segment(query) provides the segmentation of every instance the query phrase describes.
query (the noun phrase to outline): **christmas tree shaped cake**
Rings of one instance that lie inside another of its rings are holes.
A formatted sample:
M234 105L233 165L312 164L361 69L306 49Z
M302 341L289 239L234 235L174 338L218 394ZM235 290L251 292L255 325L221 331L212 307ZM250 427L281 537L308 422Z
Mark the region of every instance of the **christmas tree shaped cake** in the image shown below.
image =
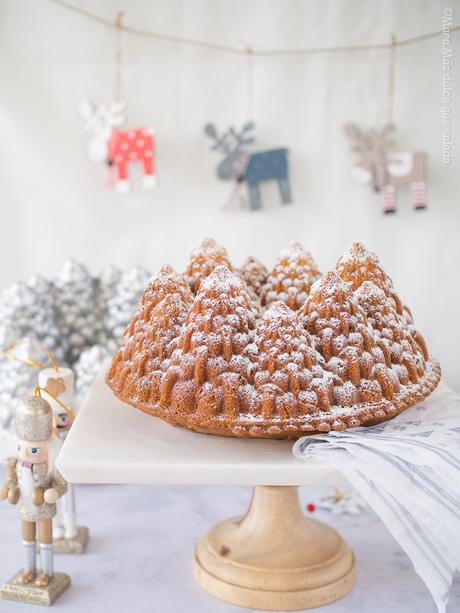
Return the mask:
M271 302L262 315L248 292L248 283L221 264L201 280L198 292L194 299L187 280L166 266L144 292L137 311L126 331L107 376L108 385L125 402L171 423L201 432L238 437L295 438L305 433L324 432L377 423L390 418L429 395L440 380L439 364L429 356L424 340L407 318L391 283L375 257L369 254L359 245L353 245L350 256L340 259L337 270L322 275L309 289L308 297L301 307L294 310L281 300ZM304 251L296 245L294 251Z
M355 242L348 251L346 255L339 259L336 265L336 271L341 278L351 284L353 289L358 290L365 281L371 282L384 292L396 313L398 323L409 331L412 337L419 345L426 361L428 358L428 354L425 342L422 336L416 329L413 323L413 318L410 310L407 306L403 304L393 286L393 283L380 264L376 255L366 250L364 246L359 242ZM366 306L370 302L366 301L363 304L366 311Z
M314 347L314 339L303 327L296 313L283 302L279 301L271 304L265 312L257 327L258 347L258 367L255 377L255 386L260 398L262 416L264 420L262 427L275 435L280 435L280 421L284 421L282 429L287 435L290 431L296 432L301 428L305 431L322 430L322 425L319 420L313 427L310 417L330 409L330 396L333 381L331 375L324 369L325 363L321 356Z
M351 285L353 290L357 290L365 281L370 281L383 290L389 299L394 302L394 307L399 315L403 315L403 306L399 298L394 289L392 281L381 266L376 255L366 249L362 243L358 242L354 242L346 254L339 259L336 265L336 272L342 279Z
M416 343L411 343L397 319L397 314L385 293L371 282L365 282L355 294L351 285L340 279L334 271L324 274L313 287L307 300L301 311L307 329L317 340L317 348L325 360L326 367L334 376L333 403L340 413L343 406L342 420L347 427L376 423L388 418L427 396L439 381L439 369L436 363L425 372L420 361L421 354ZM381 302L374 312L374 318L368 318L362 305L369 306L369 294L377 294ZM385 320L379 315L381 308L385 313Z
M403 385L416 384L424 377L427 369L428 352L426 344L421 334L416 331L413 326L401 325L400 320L391 300L389 300L385 292L370 281L366 281L355 291L355 297L367 315L367 319L375 334L380 348L383 350L387 365L391 364L398 373L398 377Z
M260 299L260 295L263 287L267 280L268 274L267 268L258 260L255 257L251 256L246 259L241 268L236 271L245 283L252 300L256 302Z
M225 248L217 244L215 240L207 237L199 247L192 252L188 266L184 274L188 280L191 288L194 293L198 291L201 281L207 277L217 266L222 265L226 266L230 270L232 270L232 266L228 258L227 252Z
M282 252L261 291L261 300L262 306L266 306L275 301L280 300L284 302L292 309L299 309L305 301L308 295L311 286L320 275L320 273L310 253L303 248L301 244L297 242L293 242Z
M201 284L200 289L187 316L179 347L168 368L160 390L159 414L167 420L204 432L228 434L228 429L240 413L252 414L256 410L254 398L253 381L255 366L251 357L256 351L254 344L256 318L258 314L241 280L226 268L219 265Z
M163 266L157 277L151 280L140 300L136 313L122 336L120 347L113 357L110 369L107 374L107 381L115 393L131 403L156 401L158 394L158 388L165 366L177 345L179 335L192 299L192 295L185 279L169 266Z
M387 368L383 353L379 348L373 330L368 326L365 314L355 298L351 286L343 281L333 272L328 272L314 285L308 299L300 311L301 316L305 316L305 327L316 338L317 348L325 360L326 366L334 375L333 403L337 406L355 406L384 402L386 398L393 399L398 382L391 370ZM379 412L376 417L384 417L384 413Z

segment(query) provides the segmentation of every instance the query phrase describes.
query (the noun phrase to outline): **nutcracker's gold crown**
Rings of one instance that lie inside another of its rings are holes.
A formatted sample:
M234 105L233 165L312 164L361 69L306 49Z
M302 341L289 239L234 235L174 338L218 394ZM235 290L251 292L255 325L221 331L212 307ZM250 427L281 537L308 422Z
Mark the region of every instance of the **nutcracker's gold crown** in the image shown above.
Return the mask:
M43 398L39 396L27 396L20 401L16 409L15 418L15 429L16 435L19 439L32 442L46 441L52 436L52 427L53 413L50 404Z

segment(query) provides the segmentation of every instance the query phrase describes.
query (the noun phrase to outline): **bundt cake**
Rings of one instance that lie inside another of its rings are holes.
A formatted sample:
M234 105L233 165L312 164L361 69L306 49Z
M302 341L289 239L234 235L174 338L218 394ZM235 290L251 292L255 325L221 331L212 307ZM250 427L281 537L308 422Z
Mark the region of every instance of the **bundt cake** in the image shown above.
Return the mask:
M292 248L305 263L298 269L302 279L293 300L274 300L265 293L266 307L263 312L249 295L248 286L257 294L257 286L248 275L234 273L225 265L217 265L210 274L208 258L195 258L201 265L187 268L187 276L178 275L169 267L163 267L157 278L150 281L105 378L112 391L125 402L171 423L201 432L228 436L272 438L295 438L303 434L336 430L377 423L390 418L429 395L440 379L439 363L429 357L425 343L375 256L367 252L361 244L355 243L347 255L339 260L335 269L319 277L310 288L305 276L306 262L314 275L319 275L311 257L305 258L299 245ZM298 297L305 294L306 300L298 307ZM253 261L245 269L260 268ZM198 288L194 297L189 287ZM220 251L213 244L210 252ZM279 295L285 298L280 284Z

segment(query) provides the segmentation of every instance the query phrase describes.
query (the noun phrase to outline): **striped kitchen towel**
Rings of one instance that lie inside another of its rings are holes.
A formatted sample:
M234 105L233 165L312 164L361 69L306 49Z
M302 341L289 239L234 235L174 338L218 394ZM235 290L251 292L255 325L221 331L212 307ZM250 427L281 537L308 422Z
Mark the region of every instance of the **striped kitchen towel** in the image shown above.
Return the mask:
M442 383L429 398L389 421L378 425L303 437L296 442L293 448L294 455L300 459L316 458L331 463L339 469L378 515L410 558L416 571L426 584L434 599L440 613L445 611L453 576L456 570L460 570L460 398Z

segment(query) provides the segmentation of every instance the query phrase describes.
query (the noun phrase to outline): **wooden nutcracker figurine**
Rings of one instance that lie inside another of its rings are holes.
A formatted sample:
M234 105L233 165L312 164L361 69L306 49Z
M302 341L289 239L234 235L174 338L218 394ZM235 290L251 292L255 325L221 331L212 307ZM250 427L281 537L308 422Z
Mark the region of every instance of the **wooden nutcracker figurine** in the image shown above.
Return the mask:
M55 431L60 440L64 441L74 421L74 374L71 368L61 367L57 370L53 368L47 368L40 371L38 379L38 384L51 406L54 414ZM79 554L84 553L88 541L89 533L88 528L83 526L77 527L75 500L75 488L72 484L68 483L67 491L57 505L57 515L53 524L53 531L54 549L56 553L72 553Z
M7 499L12 504L17 504L22 526L22 535L25 558L24 568L0 589L0 595L5 598L41 604L50 604L69 586L70 578L62 573L53 573L52 519L56 514L56 501L67 490L67 484L58 471L54 469L53 454L57 454L56 445L52 442L53 414L50 404L40 395L32 395L19 402L15 416L15 430L17 438L17 455L7 460L7 472L6 479L0 490L0 499ZM37 530L42 569L37 573L36 566L36 542Z

